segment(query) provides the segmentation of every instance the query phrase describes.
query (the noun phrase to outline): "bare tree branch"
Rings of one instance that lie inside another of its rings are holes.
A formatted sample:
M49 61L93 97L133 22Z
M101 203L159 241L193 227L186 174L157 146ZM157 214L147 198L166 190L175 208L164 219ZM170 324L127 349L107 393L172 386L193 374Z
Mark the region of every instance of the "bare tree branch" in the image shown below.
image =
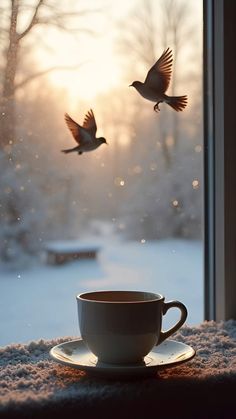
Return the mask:
M44 1L45 0L38 0L38 4L36 5L34 13L30 22L26 29L20 34L18 34L18 38L19 40L25 37L30 30L31 30L34 25L38 23L38 12Z
M103 9L101 8L96 8L98 9L92 8L90 9L86 9L78 11L70 12L63 12L63 16L70 17L71 15L71 17L75 16L76 17L80 16L83 17L83 16L95 14L103 12ZM60 15L62 14L60 8L58 8L56 4L49 4L45 3L44 5L47 9L51 10L53 15L57 14Z
M4 147L10 140L14 143L16 139L15 130L16 125L15 110L15 91L37 78L57 70L75 70L82 65L51 67L46 69L33 72L30 74L25 74L17 80L18 70L21 66L20 59L22 55L20 49L21 40L27 39L32 40L32 34L35 35L34 26L47 23L47 27L55 27L59 30L62 29L69 34L76 34L85 33L94 34L94 30L90 30L90 26L83 22L83 17L93 11L86 7L75 12L73 8L69 10L65 8L63 1L53 0L34 0L34 2L27 0L4 0L7 5L6 12L0 15L0 34L2 38L5 34L1 29L7 27L8 30L0 46L4 68L1 74L1 100L4 104L4 111L7 115L0 127L0 148ZM17 27L18 23L24 15L24 10L29 18L27 22L23 28ZM0 1L0 7L3 8L1 0ZM72 28L74 22L76 29Z
M37 23L37 24L50 26L54 26L61 30L62 30L69 33L76 33L81 32L86 33L90 35L95 35L97 32L95 30L87 28L84 28L80 26L79 28L69 28L62 20L54 21L52 19L48 18L49 19L39 19Z
M74 66L55 66L48 68L44 70L39 71L27 77L20 82L15 85L15 91L20 88L21 88L33 80L37 78L45 75L54 71L59 71L68 70L72 71L76 70L87 63L88 61L84 62Z
M78 11L70 12L65 12L59 11L55 13L56 8L51 6L53 14L44 18L42 17L39 18L38 15L39 10L42 5L49 7L50 5L44 3L44 0L39 0L31 20L27 27L22 33L18 35L18 40L19 40L25 37L35 25L41 25L45 24L46 25L55 26L62 30L72 32L78 32L78 30L89 34L94 35L96 31L86 28L72 28L68 27L66 23L65 23L68 18L79 17L83 17L91 13L91 10L87 9L77 12ZM92 9L92 13L100 13L102 9Z
M70 12L60 12L54 13L55 18L59 18L61 17L65 18L72 17L84 17L88 15L99 13L101 13L102 9L92 9L92 11L88 9L83 9L85 10Z

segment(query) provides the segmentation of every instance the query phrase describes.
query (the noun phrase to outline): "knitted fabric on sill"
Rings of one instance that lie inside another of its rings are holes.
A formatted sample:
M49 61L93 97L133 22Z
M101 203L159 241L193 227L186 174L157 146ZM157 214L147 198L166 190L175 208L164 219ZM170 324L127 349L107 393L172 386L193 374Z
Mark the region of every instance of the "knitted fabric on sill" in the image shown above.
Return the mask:
M175 387L177 382L179 388L187 388L200 382L214 384L220 383L225 379L236 383L236 321L231 321L217 323L213 322L205 322L196 327L183 326L173 337L174 340L191 345L196 351L196 357L188 362L172 368L160 371L155 377L131 381L107 380L103 378L93 377L83 372L55 363L49 356L49 351L54 345L75 338L65 337L48 341L42 340L25 345L15 344L0 348L0 415L15 409L19 413L21 409L49 406L59 403L65 405L68 401L72 405L91 407L96 403L97 408L105 399L106 403L112 400L120 401L124 404L130 397L151 399L153 394L156 398L161 389Z

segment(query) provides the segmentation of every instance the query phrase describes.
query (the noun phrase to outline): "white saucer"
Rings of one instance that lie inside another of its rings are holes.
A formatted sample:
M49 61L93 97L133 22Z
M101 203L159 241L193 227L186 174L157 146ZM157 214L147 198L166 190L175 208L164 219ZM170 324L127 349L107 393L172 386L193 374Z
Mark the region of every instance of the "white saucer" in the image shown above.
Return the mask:
M62 343L54 347L50 351L50 356L56 361L66 366L71 367L97 375L108 376L114 378L119 377L153 375L160 370L176 366L189 360L195 356L195 350L191 347L183 343L172 340L167 340L152 350L144 359L144 361L138 364L124 364L120 365L103 363L98 361L97 357L92 354L85 345L82 339L79 339Z

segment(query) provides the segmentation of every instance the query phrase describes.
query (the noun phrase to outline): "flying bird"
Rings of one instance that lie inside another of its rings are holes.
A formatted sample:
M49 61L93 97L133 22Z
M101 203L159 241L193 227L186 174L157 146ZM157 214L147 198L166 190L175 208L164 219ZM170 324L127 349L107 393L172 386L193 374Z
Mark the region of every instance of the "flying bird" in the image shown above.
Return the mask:
M175 111L182 111L186 107L187 103L187 96L169 96L165 94L170 82L171 76L173 58L172 57L172 52L168 47L155 64L151 68L148 72L144 83L139 81L135 81L129 86L133 86L145 99L155 102L154 109L156 112L160 111L158 104L164 102L171 106Z
M60 150L65 153L76 152L81 155L82 153L94 150L104 143L107 144L107 140L103 137L97 138L96 136L97 126L95 118L92 109L90 109L85 116L82 127L76 122L65 112L65 121L75 140L78 144L76 147L68 149Z

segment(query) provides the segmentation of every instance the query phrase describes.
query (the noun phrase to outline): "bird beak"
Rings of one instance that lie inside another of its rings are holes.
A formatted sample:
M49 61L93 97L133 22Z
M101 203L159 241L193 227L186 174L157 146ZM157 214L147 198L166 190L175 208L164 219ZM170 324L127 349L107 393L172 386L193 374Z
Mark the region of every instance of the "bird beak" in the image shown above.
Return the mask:
M132 84L127 87L132 87L133 85Z

